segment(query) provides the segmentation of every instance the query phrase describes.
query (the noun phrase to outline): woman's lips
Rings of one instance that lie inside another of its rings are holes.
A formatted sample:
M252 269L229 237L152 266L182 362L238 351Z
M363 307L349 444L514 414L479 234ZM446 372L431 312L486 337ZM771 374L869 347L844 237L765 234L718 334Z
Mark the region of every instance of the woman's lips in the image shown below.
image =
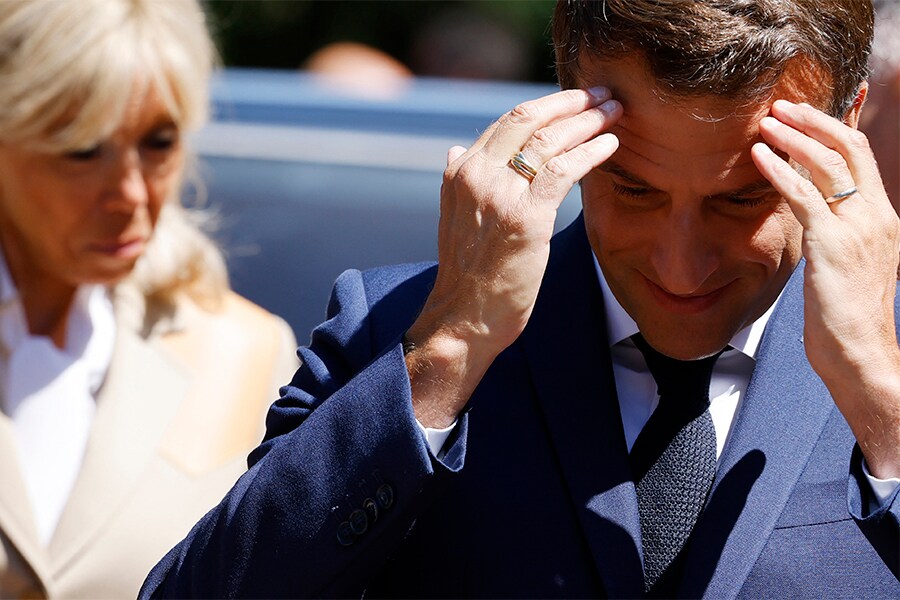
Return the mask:
M113 257L123 259L131 259L139 257L143 251L145 246L145 242L143 238L134 238L129 240L119 241L119 240L99 242L90 245L91 250Z
M730 284L721 287L712 291L701 294L679 295L670 293L644 276L652 296L666 311L687 314L694 314L704 312L717 303Z

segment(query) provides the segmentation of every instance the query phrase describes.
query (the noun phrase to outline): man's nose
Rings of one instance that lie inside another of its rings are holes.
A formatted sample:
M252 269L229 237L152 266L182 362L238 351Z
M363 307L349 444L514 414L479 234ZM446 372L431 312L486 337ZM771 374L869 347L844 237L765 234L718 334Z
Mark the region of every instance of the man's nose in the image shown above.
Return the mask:
M125 210L133 210L135 206L145 205L148 200L148 189L140 153L137 149L126 149L117 154L111 167L108 201L113 207Z
M659 229L651 260L661 285L667 292L678 295L689 295L711 291L704 288L704 284L719 265L718 242L707 228L701 211L695 207L685 209L672 209L666 217L664 226Z

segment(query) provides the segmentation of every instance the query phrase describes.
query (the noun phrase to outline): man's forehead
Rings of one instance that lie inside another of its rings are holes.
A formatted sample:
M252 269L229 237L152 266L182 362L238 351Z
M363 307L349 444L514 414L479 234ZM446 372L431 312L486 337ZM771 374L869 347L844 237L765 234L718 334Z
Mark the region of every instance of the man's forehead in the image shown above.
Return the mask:
M620 147L613 159L618 166L662 189L683 186L703 195L733 188L738 189L762 179L750 155L751 146L759 140L759 121L770 112L771 104L778 98L785 98L796 102L805 100L791 80L776 85L771 96L761 100L749 102L714 95L676 96L663 93L641 58L633 55L618 60L596 61L587 66L579 83L587 86L606 85L623 105L623 115L611 130L619 138Z
M640 110L645 107L649 110L667 107L680 111L701 121L722 122L732 119L760 119L765 116L774 101L781 98L797 102L807 102L820 108L825 108L828 101L827 88L817 76L816 70L810 66L809 61L798 59L788 65L779 79L772 86L770 94L762 98L735 98L712 94L677 93L665 88L653 75L643 57L638 53L627 54L615 59L600 59L585 52L578 58L577 79L579 87L588 88L602 84L610 89L614 98L621 102L626 112Z

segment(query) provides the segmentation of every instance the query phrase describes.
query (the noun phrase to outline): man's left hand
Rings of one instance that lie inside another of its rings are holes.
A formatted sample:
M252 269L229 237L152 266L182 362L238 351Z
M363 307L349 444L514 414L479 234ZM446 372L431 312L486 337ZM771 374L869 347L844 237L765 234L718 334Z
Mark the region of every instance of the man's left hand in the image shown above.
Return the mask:
M875 159L864 134L808 105L779 100L772 106L771 115L760 120L760 134L766 143L755 144L751 153L759 170L786 200L803 228L802 250L807 262L805 270L805 346L810 363L824 381L856 437L872 475L881 478L900 477L900 353L895 328L894 302L900 255L900 222L885 192ZM794 164L810 173L807 179L768 146L785 153Z

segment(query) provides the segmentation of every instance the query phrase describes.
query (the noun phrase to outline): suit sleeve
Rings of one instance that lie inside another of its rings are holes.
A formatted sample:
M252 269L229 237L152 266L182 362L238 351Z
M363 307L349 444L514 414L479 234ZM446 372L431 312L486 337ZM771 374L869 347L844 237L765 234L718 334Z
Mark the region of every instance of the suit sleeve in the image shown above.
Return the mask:
M409 381L399 337L416 314L388 315L381 322L373 313L362 274L351 270L338 279L329 304L329 319L314 331L310 347L300 350L302 365L268 414L266 440L249 456L250 467L218 506L208 513L174 549L151 571L139 597L358 597L411 527L422 508L463 465L467 419L463 415L440 460L431 454L413 416Z

